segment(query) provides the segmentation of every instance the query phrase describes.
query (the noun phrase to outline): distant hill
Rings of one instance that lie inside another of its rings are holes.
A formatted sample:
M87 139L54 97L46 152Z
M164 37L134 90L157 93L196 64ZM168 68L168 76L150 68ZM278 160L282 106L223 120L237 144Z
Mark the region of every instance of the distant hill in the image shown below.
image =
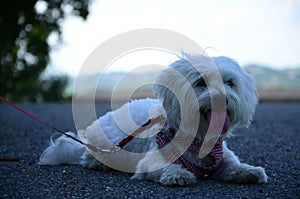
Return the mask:
M300 89L300 67L298 68L289 69L281 70L277 70L262 66L256 65L249 65L245 67L245 70L252 75L256 83L256 86L261 89Z
M77 98L84 99L88 96L93 95L93 86L89 83L99 81L95 96L96 96L96 100L103 101L109 101L111 98L113 89L115 91L114 95L114 99L118 99L120 101L128 101L130 97L134 98L155 97L152 89L155 78L159 71L149 71L145 73L128 73L116 72L104 74L100 77L100 74L80 77L78 80L82 86L78 88ZM252 75L258 89L261 102L262 101L272 101L276 100L285 101L291 101L300 100L300 67L298 68L281 70L277 70L262 66L256 65L249 65L244 68L245 70Z
M266 67L255 65L250 65L245 67L245 70L253 76L255 82L258 89L259 95L261 101L300 101L300 67L296 68L287 69L281 70L277 70Z

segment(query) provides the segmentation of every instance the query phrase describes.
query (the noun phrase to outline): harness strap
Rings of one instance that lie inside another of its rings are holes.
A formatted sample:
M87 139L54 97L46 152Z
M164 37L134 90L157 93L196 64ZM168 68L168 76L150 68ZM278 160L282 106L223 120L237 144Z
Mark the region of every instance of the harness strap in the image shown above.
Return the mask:
M168 161L173 163L182 165L197 176L198 178L202 178L206 175L210 175L218 169L222 161L223 157L222 142L222 138L219 138L211 150L208 155L213 158L213 162L209 163L208 165L204 164L202 166L198 165L195 165L186 158L179 151L176 146L172 142L176 134L175 129L166 127L160 131L157 135L156 140L160 150L167 145L171 144L170 148L166 148L166 150L162 150L163 157ZM193 142L187 147L186 137L178 135L176 136L180 136L176 143L184 147L188 148L185 149L193 153L196 157L198 152L199 153L202 146L206 144L201 141L200 139L194 138ZM200 161L202 160L197 160Z
M150 119L140 127L132 133L120 141L118 145L116 145L122 149L125 145L126 145L136 136L141 133L149 127L147 126L153 125L153 124L161 122L161 118L159 115L158 117Z

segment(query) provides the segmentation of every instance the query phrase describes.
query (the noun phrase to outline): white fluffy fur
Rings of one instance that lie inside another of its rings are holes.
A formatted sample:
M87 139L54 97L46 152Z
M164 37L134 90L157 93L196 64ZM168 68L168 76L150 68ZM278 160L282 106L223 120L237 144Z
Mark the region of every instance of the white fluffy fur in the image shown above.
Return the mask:
M180 131L193 135L203 140L206 132L207 124L202 118L204 113L212 107L212 98L217 98L222 95L228 99L227 110L230 116L231 125L225 136L230 135L233 130L242 127L248 127L251 122L257 103L256 89L252 78L232 59L225 57L213 57L212 59L221 75L226 93L214 88L214 75L209 65L209 59L201 55L192 55L175 62L159 74L154 89L158 99L147 99L135 100L124 105L119 109L113 112L109 112L95 121L83 131L79 131L79 137L87 143L104 148L108 148L117 143L149 119L161 114L166 120L168 125ZM185 186L196 182L196 176L181 165L167 163L160 153L153 153L158 147L154 136L149 139L133 139L121 152L113 154L100 154L89 150L77 143L66 137L62 136L51 143L41 156L39 165L77 164L92 169L106 169L110 167L125 171L134 172L133 179L144 180L151 180L166 185L176 185ZM267 182L267 175L262 167L256 167L241 163L238 158L227 146L224 141L223 148L224 156L221 166L211 177L218 180L240 183L262 183ZM142 133L143 136L155 135L162 124L156 124ZM202 159L191 153L187 152L183 154L188 160L201 163ZM207 78L208 88L194 85L200 77ZM190 64L197 65L197 69ZM175 97L171 90L176 93Z

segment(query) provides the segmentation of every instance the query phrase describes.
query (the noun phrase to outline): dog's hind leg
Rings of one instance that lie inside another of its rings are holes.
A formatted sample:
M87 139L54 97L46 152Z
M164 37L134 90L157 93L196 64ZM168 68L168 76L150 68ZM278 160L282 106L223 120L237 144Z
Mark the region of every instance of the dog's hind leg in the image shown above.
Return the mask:
M109 167L103 164L91 155L83 145L63 135L54 140L53 135L50 140L50 145L42 154L39 160L39 165L80 165L84 167L89 169L100 170L109 170ZM67 133L76 138L78 137L73 133L69 132Z
M112 169L101 162L99 161L86 150L81 157L81 159L80 164L85 168L91 169L94 170L99 170L108 171Z
M54 139L55 135L52 135L50 141L50 146L44 150L39 160L39 165L60 165L64 164L69 165L80 165L81 159L82 154L86 151L85 147L81 144L71 139L64 135L57 138L58 139ZM68 134L72 136L77 138L77 137L74 133L68 132Z
M240 163L239 159L238 158L234 153L234 152L228 149L225 142L223 143L223 147L224 157L222 163L219 168L211 177L214 179L222 181L237 183L266 183L268 178L268 177L265 172L265 169L261 167L257 167L249 165L244 163Z

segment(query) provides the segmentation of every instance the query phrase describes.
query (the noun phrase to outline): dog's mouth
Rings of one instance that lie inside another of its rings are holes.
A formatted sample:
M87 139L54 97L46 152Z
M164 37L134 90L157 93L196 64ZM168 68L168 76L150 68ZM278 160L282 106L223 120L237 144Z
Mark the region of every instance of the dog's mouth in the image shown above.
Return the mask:
M223 112L219 111L214 111L210 110L203 114L208 123L210 131L215 134L223 134L227 132L230 127L230 117L227 111Z

